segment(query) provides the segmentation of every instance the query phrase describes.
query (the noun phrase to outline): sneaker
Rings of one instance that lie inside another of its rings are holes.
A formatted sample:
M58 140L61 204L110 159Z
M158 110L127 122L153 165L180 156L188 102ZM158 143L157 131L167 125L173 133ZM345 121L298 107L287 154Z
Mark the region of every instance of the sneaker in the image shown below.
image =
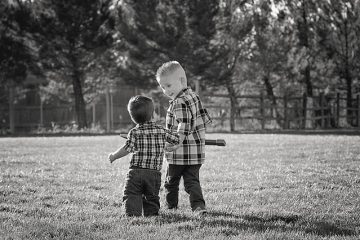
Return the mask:
M192 211L198 215L205 215L207 212L207 210L203 207L204 208L198 207L196 208Z

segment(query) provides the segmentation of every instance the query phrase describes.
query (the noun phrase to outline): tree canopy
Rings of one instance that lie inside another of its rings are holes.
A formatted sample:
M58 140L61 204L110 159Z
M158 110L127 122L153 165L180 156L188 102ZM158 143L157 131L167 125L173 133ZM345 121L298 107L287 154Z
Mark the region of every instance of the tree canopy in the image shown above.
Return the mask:
M262 91L272 100L272 104L277 105L275 95L295 94L312 96L319 91L346 92L348 108L352 106L352 96L360 91L359 75L360 51L360 1L354 0L334 1L299 0L295 1L283 0L212 0L208 1L200 0L173 1L165 0L148 0L144 1L128 0L117 1L111 0L39 0L35 1L7 0L0 3L1 22L0 27L0 84L21 84L29 72L43 76L49 81L45 91L56 93L60 87L68 90L64 97L75 104L80 128L86 126L85 106L99 91L103 91L107 85L122 81L135 86L155 87L155 71L164 61L177 60L184 65L190 82L197 80L208 91L221 89L229 94L234 115L237 102L236 96L240 93L258 93Z

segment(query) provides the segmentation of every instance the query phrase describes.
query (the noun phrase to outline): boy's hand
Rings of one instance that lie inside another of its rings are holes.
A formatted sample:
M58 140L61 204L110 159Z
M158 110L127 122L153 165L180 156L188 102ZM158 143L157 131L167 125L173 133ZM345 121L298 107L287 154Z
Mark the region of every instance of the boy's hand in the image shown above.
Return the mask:
M115 158L113 153L111 153L108 155L108 159L110 162L111 163L115 161Z
M180 147L180 144L174 145L172 145L168 143L166 143L165 146L164 150L168 152L170 152L174 151Z

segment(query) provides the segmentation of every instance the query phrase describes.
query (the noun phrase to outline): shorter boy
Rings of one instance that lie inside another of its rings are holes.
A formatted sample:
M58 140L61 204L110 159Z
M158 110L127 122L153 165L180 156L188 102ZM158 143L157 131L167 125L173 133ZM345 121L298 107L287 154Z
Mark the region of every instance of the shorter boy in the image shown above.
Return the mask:
M111 163L117 159L125 156L129 153L133 153L130 163L130 167L126 179L123 196L123 201L125 209L126 216L141 216L143 211L145 216L153 216L157 215L160 208L159 194L161 183L161 171L164 153L164 148L166 143L172 144L179 144L179 135L168 130L161 126L157 125L151 121L154 110L153 100L144 96L135 96L130 99L127 108L133 122L138 124L128 132L126 143L120 148L114 152L109 154L108 158Z

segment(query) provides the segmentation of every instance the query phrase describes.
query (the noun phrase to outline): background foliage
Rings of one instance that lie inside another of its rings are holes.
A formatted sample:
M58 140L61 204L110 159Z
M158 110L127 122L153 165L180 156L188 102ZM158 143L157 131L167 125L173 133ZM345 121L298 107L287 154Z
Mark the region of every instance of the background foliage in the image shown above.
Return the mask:
M44 97L51 98L56 97L74 103L79 127L87 127L87 121L84 110L87 103L92 101L108 86L125 83L135 86L156 88L154 73L163 61L178 60L183 64L187 72L190 84L199 79L201 88L209 92L221 91L229 95L232 117L238 104L236 96L240 94L265 92L268 98L276 105L275 95L306 94L311 97L321 91L330 94L338 92L346 92L348 108L353 105L352 96L359 93L360 2L356 0L328 1L302 0L293 1L283 0L213 0L209 1L199 0L176 1L160 0L148 0L144 1L126 0L118 1L112 0L62 1L44 0L8 0L0 2L0 70L0 82L5 88L22 85L29 73L45 79L42 89Z

